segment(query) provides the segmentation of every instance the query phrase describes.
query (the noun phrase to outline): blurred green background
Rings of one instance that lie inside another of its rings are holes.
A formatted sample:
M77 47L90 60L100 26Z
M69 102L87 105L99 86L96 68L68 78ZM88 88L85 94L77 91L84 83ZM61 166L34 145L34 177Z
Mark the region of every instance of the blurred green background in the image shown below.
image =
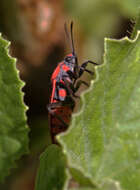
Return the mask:
M10 54L18 59L17 62L17 67L20 72L20 77L27 83L23 89L25 93L24 99L29 108L27 113L28 119L28 124L31 130L29 135L30 139L30 155L26 155L17 161L17 168L13 169L5 182L0 185L0 189L5 190L34 190L34 182L40 154L51 142L48 126L46 105L48 104L51 91L50 77L58 62L62 60L67 53L70 53L70 49L64 32L64 23L69 24L72 19L74 22L74 37L76 49L78 56L79 64L88 59L101 63L102 61L104 41L104 37L119 39L125 36L130 37L131 32L134 25L134 21L138 14L140 4L140 0L88 0L84 1L78 0L9 0L0 0L0 32L2 33L3 37L11 41ZM88 76L86 74L85 77L89 80Z

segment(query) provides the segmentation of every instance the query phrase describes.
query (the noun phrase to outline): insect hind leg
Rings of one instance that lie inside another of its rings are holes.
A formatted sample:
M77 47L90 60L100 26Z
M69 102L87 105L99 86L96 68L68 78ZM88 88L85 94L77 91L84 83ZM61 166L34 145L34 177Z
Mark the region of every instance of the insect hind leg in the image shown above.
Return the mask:
M89 84L86 82L82 80L78 80L75 86L75 93L76 93L82 84L83 84L88 87L89 87Z

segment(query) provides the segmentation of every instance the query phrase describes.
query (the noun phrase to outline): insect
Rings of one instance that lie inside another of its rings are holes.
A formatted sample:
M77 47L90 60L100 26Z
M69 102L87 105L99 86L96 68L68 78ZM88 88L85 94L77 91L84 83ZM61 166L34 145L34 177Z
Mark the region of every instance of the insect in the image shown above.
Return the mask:
M68 39L70 43L72 53L67 55L62 62L58 63L58 64L53 73L51 77L52 89L52 91L49 106L48 104L49 119L51 131L51 134L53 143L56 143L55 136L59 133L66 130L70 122L72 113L75 106L75 102L74 98L78 98L80 97L75 94L76 93L81 85L82 84L89 86L86 82L82 80L78 80L84 72L87 72L92 75L95 73L87 69L86 68L89 62L90 63L94 65L98 65L98 64L90 60L86 61L80 65L78 65L78 60L77 56L75 52L73 36L73 22L71 22L70 27L70 35L69 35L66 24L65 25L65 31Z

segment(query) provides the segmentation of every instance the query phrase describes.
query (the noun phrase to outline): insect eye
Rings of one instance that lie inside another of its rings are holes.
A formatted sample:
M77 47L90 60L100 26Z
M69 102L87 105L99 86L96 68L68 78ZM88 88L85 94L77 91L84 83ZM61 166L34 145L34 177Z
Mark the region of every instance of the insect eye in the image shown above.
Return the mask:
M64 59L68 62L71 61L71 57L67 57Z

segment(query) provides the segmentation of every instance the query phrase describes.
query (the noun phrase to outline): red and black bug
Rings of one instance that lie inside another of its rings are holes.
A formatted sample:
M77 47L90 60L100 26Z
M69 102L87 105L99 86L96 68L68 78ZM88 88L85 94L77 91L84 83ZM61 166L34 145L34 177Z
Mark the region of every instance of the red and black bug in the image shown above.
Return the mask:
M51 77L52 88L52 92L49 105L48 106L49 117L50 123L51 132L52 138L52 140L55 144L55 135L59 133L66 130L70 122L71 117L75 104L74 98L75 98L79 97L75 94L81 85L82 84L89 86L86 82L82 80L78 80L84 72L85 71L92 75L95 73L87 69L86 68L89 62L90 63L94 65L98 65L98 64L94 62L89 60L84 62L81 66L78 65L78 61L77 56L75 52L74 46L73 35L73 22L71 22L70 29L70 37L66 26L65 24L65 30L71 46L72 53L67 55L62 62L58 63L58 64Z

